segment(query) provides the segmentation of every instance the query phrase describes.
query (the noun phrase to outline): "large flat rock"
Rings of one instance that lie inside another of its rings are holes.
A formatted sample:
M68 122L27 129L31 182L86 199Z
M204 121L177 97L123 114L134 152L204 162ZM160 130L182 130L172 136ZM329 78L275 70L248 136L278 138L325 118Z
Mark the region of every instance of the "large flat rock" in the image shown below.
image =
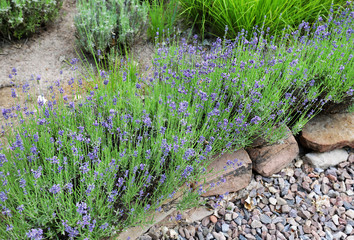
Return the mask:
M268 177L278 172L289 164L292 160L296 158L299 152L299 148L297 143L294 137L291 133L289 129L287 129L287 134L284 140L280 141L281 142L275 144L256 147L251 148L247 148L247 151L252 161L253 165L253 169L262 175Z
M219 156L215 156L214 159L207 169L208 171L212 170L213 171L206 176L206 182L203 184L205 189L211 186L215 186L211 188L206 192L202 194L203 197L219 195L222 195L228 192L229 193L238 191L246 187L250 183L252 175L252 163L250 158L247 153L244 149L241 149L232 153L225 153Z
M313 166L324 169L327 169L328 167L335 166L340 163L345 161L348 159L349 155L344 149L335 149L335 150L323 153L309 153L305 155L305 159L313 165Z
M354 148L354 113L339 113L337 114L319 115L315 117L306 124L303 129L300 137L300 141L302 145L313 150L317 152L326 152L347 146Z

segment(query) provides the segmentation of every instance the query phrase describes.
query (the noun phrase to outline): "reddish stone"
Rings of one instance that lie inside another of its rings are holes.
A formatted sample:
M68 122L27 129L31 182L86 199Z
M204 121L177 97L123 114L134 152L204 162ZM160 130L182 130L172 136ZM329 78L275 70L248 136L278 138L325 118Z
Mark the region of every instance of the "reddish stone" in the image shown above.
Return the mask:
M337 181L337 179L334 175L330 174L329 175L328 173L327 178L332 181Z
M291 133L289 129L287 129L288 132L285 139L280 143L278 143L271 145L252 148L248 148L246 149L252 161L253 165L253 169L262 175L267 177L272 175L278 172L289 164L293 160L296 158L299 152L299 148L297 143L295 139Z
M354 148L354 113L341 113L339 114L319 115L310 120L304 127L301 134L300 139L301 144L306 147L314 150L317 152L325 152L340 148L347 146Z
M217 221L217 220L216 216L212 215L211 217L210 215L210 221L215 224Z

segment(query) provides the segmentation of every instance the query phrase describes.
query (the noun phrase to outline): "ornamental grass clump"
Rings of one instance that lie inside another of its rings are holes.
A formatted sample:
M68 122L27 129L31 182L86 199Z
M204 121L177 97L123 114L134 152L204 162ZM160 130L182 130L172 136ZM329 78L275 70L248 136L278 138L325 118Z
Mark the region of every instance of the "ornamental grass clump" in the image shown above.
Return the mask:
M62 0L42 0L38 1L32 0L0 0L0 36L5 37L10 39L13 37L19 39L22 37L27 36L34 33L38 28L46 23L55 19L63 2Z
M305 21L311 24L318 19L319 15L329 15L330 9L332 3L334 8L345 5L346 0L333 1L331 0L314 0L310 1L292 0L237 0L217 0L213 1L209 0L180 0L181 16L192 26L194 26L204 37L204 33L208 32L217 37L222 37L224 33L225 25L229 27L227 34L228 39L234 39L242 29L251 33L255 31L255 26L262 27L270 29L270 34L282 34L283 29L290 25L290 30L294 31L301 21Z
M197 200L190 197L200 194L212 187L204 182L207 167L212 157L226 151L233 151L250 145L256 137L264 137L270 144L285 137L285 126L289 125L294 133L298 132L306 122L319 112L329 102L339 102L353 95L353 28L354 10L348 8L337 18L324 21L320 19L312 27L304 21L293 34L267 40L263 33L252 35L251 40L241 31L235 41L218 39L207 52L195 43L190 45L183 41L179 44L171 43L158 44L153 64L152 75L147 76L134 72L112 68L110 72L102 71L93 80L93 85L85 94L80 88L82 81L78 76L70 80L69 84L76 82L79 87L71 101L63 87L63 81L58 81L50 88L51 96L47 99L39 98L36 111L20 106L2 110L3 117L9 121L19 120L7 135L8 144L0 148L0 235L7 239L39 239L43 238L80 239L98 239L115 235L130 226L146 223L146 216L162 209L162 202L174 196L181 186L186 186L184 192L187 200ZM230 159L226 167L243 165L236 159ZM15 88L12 95L18 99L20 88Z

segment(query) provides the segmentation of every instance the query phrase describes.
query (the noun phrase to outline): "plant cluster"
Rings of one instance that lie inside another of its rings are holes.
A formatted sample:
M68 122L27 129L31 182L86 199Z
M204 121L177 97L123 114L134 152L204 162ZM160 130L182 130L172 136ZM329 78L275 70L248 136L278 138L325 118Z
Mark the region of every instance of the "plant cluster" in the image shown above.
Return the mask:
M258 25L258 29L264 25L264 29L270 28L270 34L282 34L282 29L290 26L291 31L294 31L301 21L305 21L311 24L318 19L319 15L327 16L331 7L343 6L346 1L344 0L335 1L334 6L332 0L315 0L311 1L293 0L241 0L237 1L233 0L180 0L181 15L191 25L197 28L203 36L206 31L215 36L219 37L223 36L226 24L229 29L226 36L230 39L234 39L242 29L251 33L254 32L254 27Z
M78 45L87 52L103 56L112 51L115 52L125 46L129 46L143 30L147 23L148 7L146 3L138 0L109 0L102 2L103 1L87 0L81 0L77 2L78 14L74 20L77 31Z
M19 123L8 135L8 145L0 148L0 236L12 239L40 239L44 238L81 239L98 239L118 233L128 226L143 223L146 216L154 211L159 211L163 201L173 196L181 186L187 186L186 196L202 193L215 185L206 185L202 179L213 155L249 146L256 137L263 137L270 143L275 142L285 135L284 128L289 125L295 134L329 102L339 102L346 98L352 98L354 89L353 29L354 8L347 8L340 15L324 20L320 18L312 25L303 21L295 32L277 37L267 37L267 32L260 32L247 36L245 31L240 32L234 41L217 39L208 51L197 44L197 36L192 46L183 40L179 44L167 41L157 45L151 76L144 77L132 68L113 68L108 72L101 70L88 93L79 98L80 88L76 92L77 101L69 99L63 88L63 82L59 80L50 88L53 94L50 100L39 98L36 113L27 106L18 106L2 110L3 117L9 121L17 119ZM236 159L231 159L225 168L243 165ZM18 97L18 91L28 91L28 84L21 89L13 89L12 96ZM69 81L70 86L75 82L80 86L83 81L77 76ZM200 183L193 188L191 183Z
M54 19L58 14L58 12L63 2L62 0L0 0L0 36L7 37L11 38L12 37L19 39L24 36L28 36L36 31L38 27Z

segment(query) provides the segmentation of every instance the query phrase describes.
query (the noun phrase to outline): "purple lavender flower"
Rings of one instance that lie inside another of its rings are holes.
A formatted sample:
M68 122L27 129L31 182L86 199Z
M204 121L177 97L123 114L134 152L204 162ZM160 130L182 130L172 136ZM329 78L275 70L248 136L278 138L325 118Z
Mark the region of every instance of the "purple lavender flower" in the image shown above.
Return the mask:
M77 210L77 212L82 215L86 214L87 212L87 208L88 210L87 204L84 202L80 202L82 203L78 203L76 204Z
M17 210L20 212L18 213L22 213L24 210L24 205L23 204L19 206L18 205Z
M8 198L6 194L6 192L0 192L0 200L3 202L5 202Z
M1 153L0 154L0 167L2 167L4 163L8 162L8 161L5 155Z
M43 239L42 233L43 235L43 230L39 228L37 229L32 229L28 232L26 233L27 237L31 239L32 240L39 240Z
M52 194L56 194L59 193L61 189L59 184L54 184L49 190L49 192L54 193Z
M34 178L37 179L41 176L42 166L39 166L37 170L30 169L32 170L30 171L34 174Z

